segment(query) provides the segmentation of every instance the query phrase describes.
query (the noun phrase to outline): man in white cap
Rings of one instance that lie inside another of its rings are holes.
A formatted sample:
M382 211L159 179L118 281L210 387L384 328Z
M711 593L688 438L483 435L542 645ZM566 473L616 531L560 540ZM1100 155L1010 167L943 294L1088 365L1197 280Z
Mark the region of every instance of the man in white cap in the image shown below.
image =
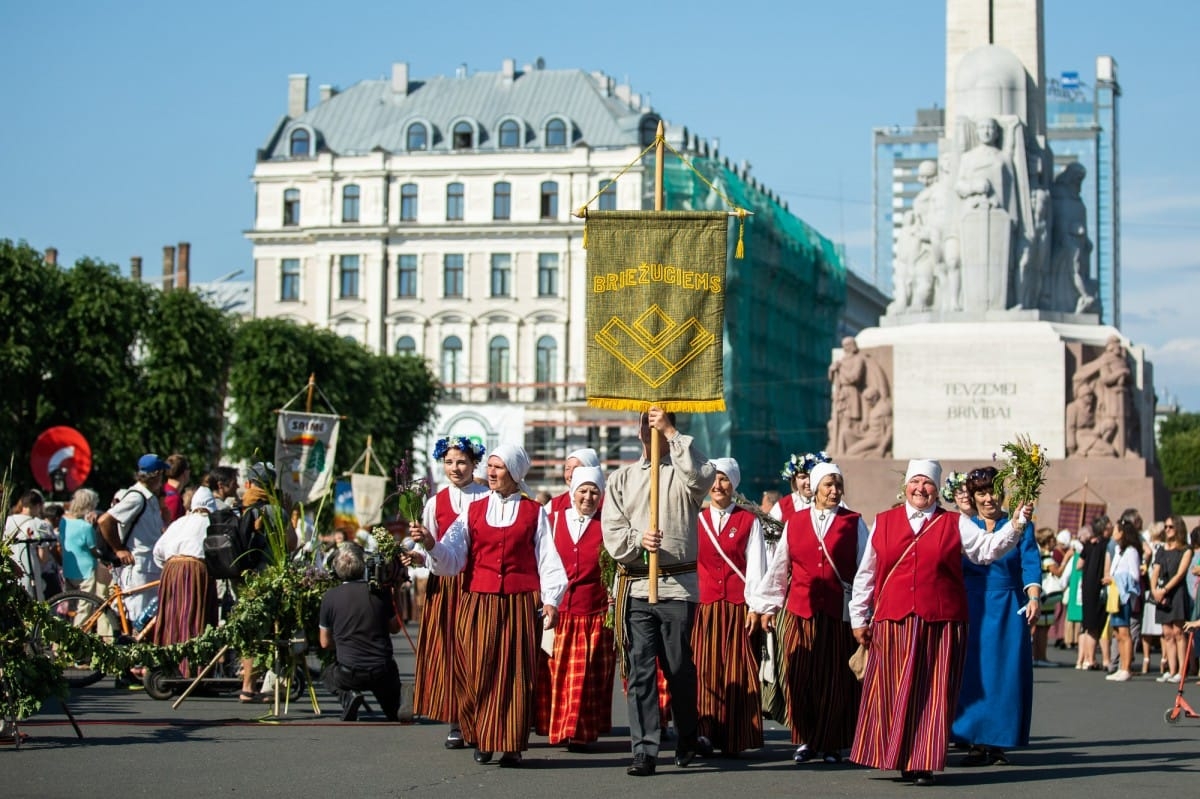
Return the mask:
M158 579L162 571L153 560L153 549L163 531L163 520L159 498L162 495L168 464L155 454L149 453L140 458L137 465L136 482L122 494L118 502L97 520L98 529L122 565L114 573L123 591L128 591ZM158 590L154 588L125 596L123 601L128 618L135 623L151 600L157 598Z
M642 458L615 471L610 479L602 515L605 548L619 564L616 623L619 647L623 641L623 666L627 665L629 722L634 758L626 773L632 776L651 776L655 771L661 736L657 668L661 664L669 686L672 712L677 732L675 764L684 768L695 757L697 741L696 673L690 641L699 589L696 571L698 517L700 508L715 478L715 469L694 446L692 437L677 431L674 415L654 406L641 416L639 436L643 446ZM658 529L650 529L650 456L652 435L659 436L663 456L659 466ZM650 604L648 569L642 556L656 550L659 554L658 602Z
M552 526L554 523L556 515L565 511L572 506L572 494L571 487L573 471L580 466L596 468L602 468L600 462L598 454L595 449L589 447L575 450L568 455L564 462L563 469L564 481L569 489L553 498L547 506L547 510Z
M950 725L962 677L968 615L962 565L962 557L985 566L1015 547L1033 507L1026 505L1019 509L1016 517L989 535L965 516L942 509L937 501L942 468L936 460L911 460L905 475L905 503L878 515L855 579L849 610L853 632L858 643L870 647L863 682L862 700L851 757L857 763L880 769L900 769L902 777L919 785L934 785L933 772L944 770Z

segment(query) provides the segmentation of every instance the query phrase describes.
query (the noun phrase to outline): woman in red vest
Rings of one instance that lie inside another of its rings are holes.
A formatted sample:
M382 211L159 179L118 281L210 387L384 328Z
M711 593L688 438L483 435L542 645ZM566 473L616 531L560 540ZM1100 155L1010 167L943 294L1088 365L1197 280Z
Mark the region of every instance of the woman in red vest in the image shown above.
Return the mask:
M523 447L504 443L487 460L488 493L486 500L471 503L438 542L427 530L413 528L428 553L431 572L437 575L463 574L463 586L455 632L460 654L455 665L455 689L463 738L475 745L474 760L480 764L490 763L494 751L501 751L500 766L519 767L534 720L533 688L538 642L543 630L555 627L558 605L566 587L567 578L543 507L530 497L522 481L531 464ZM536 604L540 591L543 615L539 625Z
M793 743L798 745L792 758L802 764L819 758L825 763L838 763L852 743L861 688L847 664L855 645L847 608L849 592L868 539L868 531L860 515L841 505L845 485L839 468L831 463L820 463L813 467L810 478L815 490L811 507L789 518L764 579L750 603L764 630L769 629L778 613L777 627L786 664L784 676Z
M982 566L992 562L1015 547L1033 507L1020 507L1016 518L988 535L963 514L945 511L937 504L941 465L934 460L911 460L905 476L905 503L878 515L854 582L850 613L855 639L869 648L862 688L862 696L851 760L873 768L901 770L901 777L918 785L933 785L933 772L944 770L949 732L962 677L968 618L962 564L963 556Z
M458 723L458 710L454 692L454 668L458 656L454 631L462 589L462 577L430 575L427 583L418 639L418 652L415 668L414 713L449 723L451 728L445 742L446 748L457 749L465 745ZM439 491L425 503L422 528L438 541L473 501L486 497L487 489L473 481L473 472L485 453L485 447L462 436L442 438L436 442L433 457L441 462L449 485Z
M785 523L791 515L808 507L812 503L813 489L810 473L817 464L829 462L829 456L823 451L816 453L807 453L803 455L792 454L781 473L784 478L788 480L791 492L772 507L769 516Z
M573 504L554 516L552 523L554 542L569 581L560 603L548 679L538 684L538 734L546 735L552 745L566 743L569 751L582 752L602 734L611 731L615 656L614 632L604 624L609 606L609 588L601 579L600 558L603 542L599 511L604 488L604 477L601 468L576 465L572 472L570 492Z
M732 503L740 478L740 468L733 458L721 458L710 461L717 473L710 494L710 506L699 514L697 537L697 566L700 600L695 616L691 642L697 674L698 752L709 756L715 747L731 757L744 750L763 747L761 702L755 651L751 638L753 627L748 620L746 598L754 594L766 566L766 547L760 523L753 513Z

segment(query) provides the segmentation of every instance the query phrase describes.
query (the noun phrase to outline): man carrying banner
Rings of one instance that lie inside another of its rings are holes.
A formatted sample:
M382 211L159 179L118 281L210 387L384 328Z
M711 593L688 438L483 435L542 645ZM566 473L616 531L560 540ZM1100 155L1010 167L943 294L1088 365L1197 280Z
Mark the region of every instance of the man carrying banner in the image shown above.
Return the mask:
M674 415L654 406L641 416L639 436L644 451L640 461L620 467L610 479L602 515L604 545L619 565L616 613L616 629L624 671L628 676L628 707L633 760L627 771L633 777L654 775L661 736L656 666L661 663L667 678L677 734L675 764L686 768L696 752L696 674L690 643L692 624L699 595L696 567L697 545L696 532L700 508L715 478L715 469L693 445L693 438L676 430ZM650 529L651 436L660 436L660 448L667 450L658 467L660 529ZM658 602L649 602L649 571L642 556L657 551L659 564Z

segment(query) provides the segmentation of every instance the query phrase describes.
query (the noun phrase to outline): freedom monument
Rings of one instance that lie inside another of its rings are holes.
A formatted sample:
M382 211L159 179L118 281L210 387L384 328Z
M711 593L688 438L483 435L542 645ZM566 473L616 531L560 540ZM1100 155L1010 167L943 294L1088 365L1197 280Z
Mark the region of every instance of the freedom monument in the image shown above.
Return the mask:
M827 450L845 471L850 505L871 515L896 503L907 458L940 457L946 470L964 471L989 464L1004 443L1025 434L1044 447L1052 463L1039 509L1038 526L1078 525L1070 514L1074 503L1106 501L1109 515L1134 506L1149 520L1161 518L1170 505L1155 463L1153 370L1142 349L1133 345L1114 327L1100 324L1099 293L1090 272L1092 247L1080 187L1087 167L1073 162L1056 173L1047 135L1042 0L947 0L946 124L936 159L921 163L918 173L922 186L897 233L893 301L880 324L843 341L830 369L832 404Z

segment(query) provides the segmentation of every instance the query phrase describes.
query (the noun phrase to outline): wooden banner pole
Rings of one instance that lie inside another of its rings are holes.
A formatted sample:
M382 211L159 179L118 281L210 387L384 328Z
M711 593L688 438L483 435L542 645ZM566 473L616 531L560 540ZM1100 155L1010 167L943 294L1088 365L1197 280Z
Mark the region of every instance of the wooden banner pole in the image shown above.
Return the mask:
M311 373L307 385L306 408L306 413L311 413L312 411L315 387L315 373Z
M661 461L660 435L653 427L650 432L650 504L649 525L652 530L659 530L659 469ZM664 186L665 130L664 123L660 120L656 129L654 211L664 211ZM648 602L655 605L658 600L658 550L649 553L648 562L649 579L648 592Z

